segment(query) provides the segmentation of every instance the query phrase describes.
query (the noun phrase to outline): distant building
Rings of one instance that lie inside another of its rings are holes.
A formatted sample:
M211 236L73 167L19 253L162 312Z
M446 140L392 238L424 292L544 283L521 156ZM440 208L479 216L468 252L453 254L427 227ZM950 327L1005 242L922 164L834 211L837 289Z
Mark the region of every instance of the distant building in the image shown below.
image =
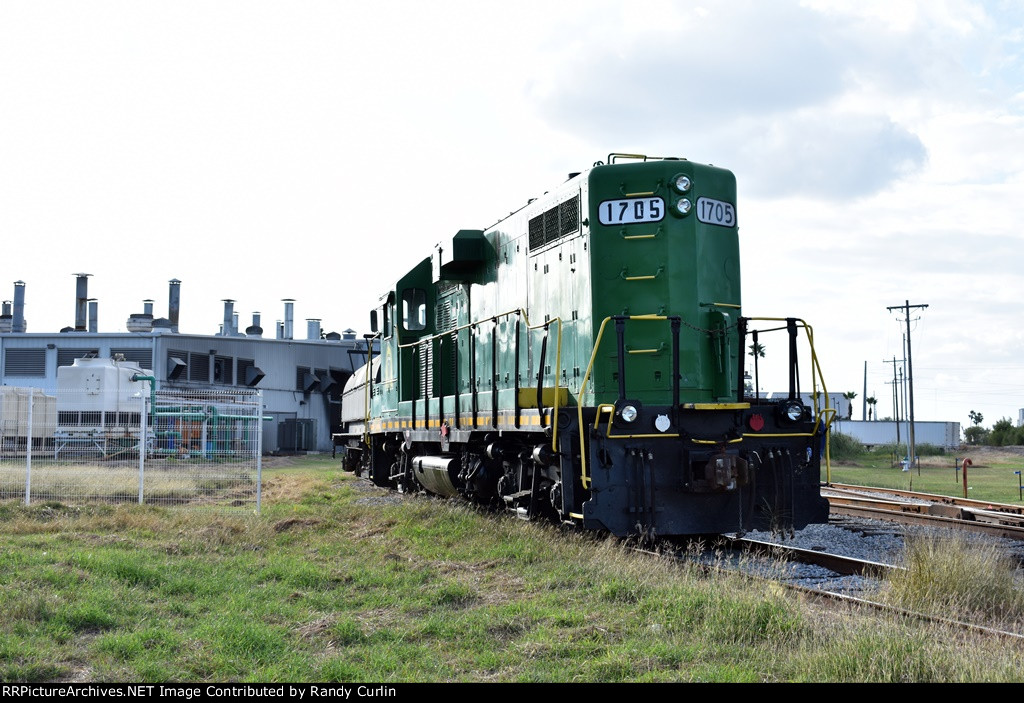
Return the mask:
M828 406L837 410L832 430L849 435L867 446L907 443L907 421L897 422L890 420L869 421L849 419L852 402L839 393L828 393ZM960 423L952 422L914 421L915 444L929 444L948 449L958 448L961 444ZM800 399L806 406L813 407L813 393L799 393ZM766 395L770 399L788 398L788 392L771 392ZM819 410L825 407L825 394L818 393Z
M908 424L904 422L897 423L891 420L873 421L844 420L838 420L833 424L832 431L848 435L856 439L866 446L870 447L882 445L906 445ZM957 449L961 444L961 431L960 422L914 421L915 445L929 444L946 449Z
M262 391L266 415L273 417L263 428L263 452L332 451L332 432L339 426L342 389L349 376L366 361L367 342L350 329L341 334L323 332L318 319L307 319L306 339L293 339L293 301L285 299L285 321L278 325L277 338L264 338L258 313L254 313L253 324L240 332L232 301L227 299L218 335L179 334L178 329L180 280L171 280L168 318L153 318L151 301L145 301L145 313L130 315L124 333L96 333L96 302L86 299L85 274L79 274L75 326L51 333L27 333L24 315L25 283L15 282L15 304L4 300L0 323L0 381L2 385L43 389L47 393L57 392L57 368L73 365L76 358L120 359L152 371L157 389L206 389L256 388Z

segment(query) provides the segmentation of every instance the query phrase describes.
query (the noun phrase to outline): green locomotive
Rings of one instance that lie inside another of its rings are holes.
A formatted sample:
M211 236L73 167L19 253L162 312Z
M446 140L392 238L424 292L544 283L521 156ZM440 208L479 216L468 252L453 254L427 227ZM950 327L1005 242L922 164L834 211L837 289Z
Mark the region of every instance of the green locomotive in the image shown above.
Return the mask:
M346 384L342 416L346 466L380 484L507 507L525 518L543 516L618 535L699 535L759 529L792 529L828 520L828 503L820 496L820 473L832 411L817 404L824 393L809 327L793 317L760 321L742 317L735 176L727 170L680 159L613 154L485 230L462 230L439 245L385 293L370 319L379 353ZM745 349L758 348L768 328L786 338L789 390L782 399L764 399L745 382ZM800 393L797 348L810 348L811 394Z

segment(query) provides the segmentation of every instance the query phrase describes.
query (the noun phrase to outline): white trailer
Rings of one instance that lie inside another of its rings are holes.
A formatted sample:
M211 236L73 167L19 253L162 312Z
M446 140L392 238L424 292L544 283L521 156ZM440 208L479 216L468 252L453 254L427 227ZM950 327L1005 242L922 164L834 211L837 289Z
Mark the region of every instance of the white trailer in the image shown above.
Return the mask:
M836 419L831 430L853 437L868 447L890 444L906 444L908 425L905 421L898 424L894 421L860 421ZM929 444L947 449L955 449L961 445L960 422L914 421L914 439L916 445Z

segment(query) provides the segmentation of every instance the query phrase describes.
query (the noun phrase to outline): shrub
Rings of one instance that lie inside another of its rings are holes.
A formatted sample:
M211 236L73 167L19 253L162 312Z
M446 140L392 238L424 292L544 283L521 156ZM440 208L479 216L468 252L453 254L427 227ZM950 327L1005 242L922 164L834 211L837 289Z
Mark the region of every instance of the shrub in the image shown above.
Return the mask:
M854 437L838 432L830 432L830 455L832 459L842 460L854 458L864 453L864 447L862 443Z
M990 432L990 431L979 426L973 426L965 429L964 433L967 443L972 445L987 444Z
M1024 444L1024 427L1015 427L1009 418L1002 418L993 425L988 437L988 443L994 446L1011 446Z

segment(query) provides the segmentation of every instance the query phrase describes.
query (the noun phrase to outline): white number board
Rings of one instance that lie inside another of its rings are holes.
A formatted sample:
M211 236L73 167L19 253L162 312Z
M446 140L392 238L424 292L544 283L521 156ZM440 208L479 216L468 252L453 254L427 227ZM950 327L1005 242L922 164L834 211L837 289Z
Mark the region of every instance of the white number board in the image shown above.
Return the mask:
M599 207L599 220L602 225L616 225L659 221L664 218L665 208L663 199L659 197L651 197L647 198L639 198L603 201Z
M699 221L710 224L728 227L732 227L736 226L736 216L735 207L729 203L708 198L702 197L697 200L696 210L697 217Z

